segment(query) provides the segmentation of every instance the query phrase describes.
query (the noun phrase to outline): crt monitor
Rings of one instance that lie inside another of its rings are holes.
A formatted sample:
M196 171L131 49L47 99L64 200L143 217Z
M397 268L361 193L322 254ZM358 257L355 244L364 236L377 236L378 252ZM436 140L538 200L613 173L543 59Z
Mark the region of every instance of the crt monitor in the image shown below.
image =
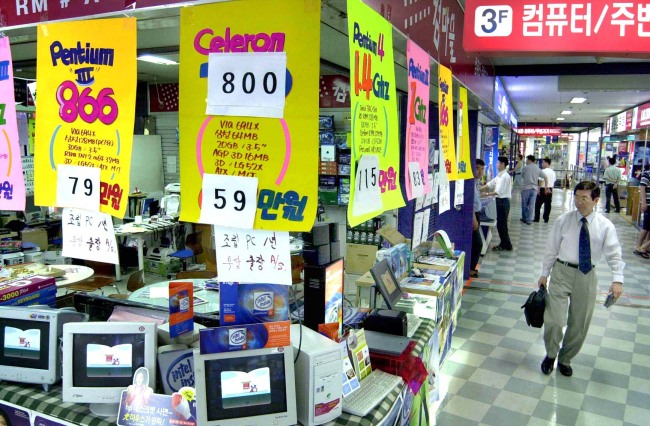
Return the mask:
M90 403L91 412L101 416L117 416L122 391L132 384L135 371L142 366L149 370L151 379L149 386L155 389L156 353L156 325L152 323L118 322L85 322L87 323L65 324L63 330L63 385L62 398L63 402Z
M402 295L402 290L389 265L385 258L370 269L371 274L376 285L383 297L389 309L394 310Z
M15 306L0 306L0 380L25 383L42 384L45 390L49 391L50 386L61 379L61 359L59 355L59 339L62 334L63 325L68 322L87 321L87 315L65 309L60 310L47 307Z
M42 212L41 207L34 204L34 195L26 195L26 201L24 213L26 222L29 223L42 218Z
M194 352L194 362L197 399L197 412L198 424L202 426L240 426L295 425L297 421L293 351L292 346L274 348L268 348L208 354L201 354L197 348Z

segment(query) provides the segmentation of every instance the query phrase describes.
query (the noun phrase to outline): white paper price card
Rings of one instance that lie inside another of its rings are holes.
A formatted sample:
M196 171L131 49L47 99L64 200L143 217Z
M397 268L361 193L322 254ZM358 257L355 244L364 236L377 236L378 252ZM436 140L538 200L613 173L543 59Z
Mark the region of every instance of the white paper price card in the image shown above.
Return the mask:
M289 241L289 233L285 231L250 230L215 226L215 243L217 263L220 281L230 281L244 283L264 283L288 285L292 284L291 271L291 257Z
M206 114L211 115L245 116L254 117L283 118L285 101L286 71L286 52L270 52L254 53L243 52L241 53L213 53L209 54L208 71L208 96Z
M58 165L57 198L57 206L66 207L80 208L99 211L100 207L100 169L95 167L91 167L64 165Z
M363 155L358 162L356 170L354 186L353 215L358 216L368 213L381 211L383 207L383 203L381 197L381 191L379 185L379 180L380 170L378 157L375 155Z
M424 216L424 212L415 213L413 225L412 246L413 249L417 248L421 243L422 239L422 229Z
M422 236L421 241L424 242L428 241L429 236L430 218L431 208L426 208L428 209L425 209L423 214L422 231Z
M418 197L424 194L424 187L423 174L420 168L420 164L417 162L409 162L408 166L409 168L409 178L411 185L411 193L414 197Z
M90 260L107 263L119 264L118 251L111 215L102 212L71 208L64 208L62 213L63 247L63 256Z
M464 179L459 179L455 181L455 192L454 207L459 208L459 206L463 205L464 201Z
M249 229L253 228L256 210L258 181L258 177L246 177L211 174L205 173L203 177L202 198L202 207L199 222L203 223L220 225L227 224L237 224L239 228Z

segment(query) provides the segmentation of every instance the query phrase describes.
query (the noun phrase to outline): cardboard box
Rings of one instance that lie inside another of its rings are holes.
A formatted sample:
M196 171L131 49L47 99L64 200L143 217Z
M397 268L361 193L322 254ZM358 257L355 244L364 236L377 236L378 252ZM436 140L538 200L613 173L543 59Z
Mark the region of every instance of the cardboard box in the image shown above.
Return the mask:
M56 294L55 278L36 275L26 277L7 280L0 282L0 305L24 305L41 304L54 305Z
M180 388L187 386L195 387L194 372L193 349L180 349L161 352L159 348L158 359L158 366L163 385L164 393L170 395L175 392L178 392ZM173 345L168 346L171 349Z
M291 346L290 333L291 321L278 321L276 322L236 325L224 327L208 328L200 330L200 353L205 354L265 348Z
M285 321L289 319L289 286L274 284L243 284L228 282L220 282L220 295L219 299L220 311L220 325L227 325L250 324L264 322Z
M179 259L173 258L166 262L144 258L144 268L145 272L146 272L166 277L171 274L179 272L181 268L181 263Z
M47 250L48 246L48 237L46 229L36 228L25 228L21 233L21 240L24 242L30 242L36 244L42 250Z
M384 225L375 232L380 235L387 241L394 246L401 243L406 243L406 238L400 233L396 229L389 225Z
M372 245L368 245L348 243L347 245L346 258L346 272L352 274L357 274L361 275L369 271L372 266L376 263L377 246Z

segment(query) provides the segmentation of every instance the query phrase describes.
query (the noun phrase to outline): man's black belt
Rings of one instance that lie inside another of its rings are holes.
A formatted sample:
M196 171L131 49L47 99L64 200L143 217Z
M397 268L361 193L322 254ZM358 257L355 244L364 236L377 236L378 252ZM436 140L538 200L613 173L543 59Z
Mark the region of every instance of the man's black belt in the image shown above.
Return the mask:
M575 269L579 269L579 265L577 264L570 263L559 259L557 259L556 262L564 265ZM595 265L592 265L592 268L595 268Z

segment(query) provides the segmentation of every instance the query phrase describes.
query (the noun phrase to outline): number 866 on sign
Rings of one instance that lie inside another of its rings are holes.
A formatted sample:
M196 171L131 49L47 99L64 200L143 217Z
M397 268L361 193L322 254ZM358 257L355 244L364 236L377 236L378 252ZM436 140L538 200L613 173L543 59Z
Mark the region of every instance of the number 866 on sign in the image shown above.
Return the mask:
M496 5L494 6L483 6L477 7L475 13L474 32L476 36L483 37L505 37L511 35L513 27L513 12L512 7L505 5Z

